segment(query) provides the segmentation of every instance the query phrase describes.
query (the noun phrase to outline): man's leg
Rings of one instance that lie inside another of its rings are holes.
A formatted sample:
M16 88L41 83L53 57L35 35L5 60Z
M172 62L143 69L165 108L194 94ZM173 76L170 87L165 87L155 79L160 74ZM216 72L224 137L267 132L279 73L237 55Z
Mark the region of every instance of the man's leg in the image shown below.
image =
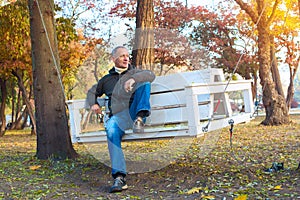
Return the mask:
M134 120L133 125L133 132L138 133L140 133L144 131L144 124L146 119L150 114L150 96L151 86L149 82L145 82L147 83L141 83L137 85L134 96L133 101L130 107L130 114L132 119Z
M110 189L110 192L119 192L123 190L128 188L126 182L125 177L127 172L126 171L126 163L123 151L121 146L122 138L123 134L124 136L125 131L131 123L127 121L129 117L130 118L128 109L124 111L113 116L107 121L105 125L107 136L108 147L111 161L112 171L112 175L114 179L114 183Z
M128 110L123 113L118 113L114 115L107 121L105 125L107 136L108 147L111 161L112 168L112 172L113 178L118 173L120 173L126 175L126 164L123 152L121 145L123 135L125 134L125 130L129 128L130 127L130 123L128 122L128 118L131 118L129 117Z
M133 120L136 119L137 116L139 116L143 118L148 117L150 114L150 110L151 108L150 103L149 99L150 101L151 84L148 82L144 82L146 83L141 83L137 84L133 100L130 107L130 113L131 117Z

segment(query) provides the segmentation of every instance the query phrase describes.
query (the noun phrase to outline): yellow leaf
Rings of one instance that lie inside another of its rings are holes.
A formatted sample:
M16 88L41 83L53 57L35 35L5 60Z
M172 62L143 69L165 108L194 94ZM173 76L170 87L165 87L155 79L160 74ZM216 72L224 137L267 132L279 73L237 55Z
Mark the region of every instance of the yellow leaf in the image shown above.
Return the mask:
M278 185L273 188L270 190L281 190L282 189L281 186L282 185Z
M234 200L247 200L247 194L243 194L241 195L237 196L239 197L234 198Z
M198 193L202 190L202 187L195 187L191 189L186 192L187 194L191 194Z
M215 199L215 196L209 195L204 196L200 197L203 199L211 199L209 200Z
M32 170L36 170L40 168L42 166L40 165L32 165L34 166L30 166L29 169Z

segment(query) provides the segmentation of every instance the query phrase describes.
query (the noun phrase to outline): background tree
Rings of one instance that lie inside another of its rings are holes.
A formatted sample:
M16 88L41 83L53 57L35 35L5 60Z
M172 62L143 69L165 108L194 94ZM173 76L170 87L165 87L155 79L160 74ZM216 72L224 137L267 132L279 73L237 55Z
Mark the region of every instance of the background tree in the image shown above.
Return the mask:
M1 41L0 46L0 64L1 66L0 71L1 83L3 88L7 88L1 90L1 100L7 104L2 104L1 111L2 112L1 119L2 123L1 128L1 135L4 134L6 124L5 119L5 114L6 105L10 105L13 111L12 120L12 127L21 128L27 119L26 115L30 114L31 119L34 120L31 104L29 104L31 96L25 94L24 91L31 88L31 69L30 67L31 63L29 54L30 50L29 35L29 18L27 4L25 0L20 0L13 4L9 4L0 8L0 21L1 25L0 36ZM18 82L18 88L14 83L14 82ZM15 95L20 94L19 98L15 97ZM27 113L22 114L23 110ZM25 108L22 110L24 104Z
M88 91L93 85L97 83L99 79L105 75L109 69L113 67L113 63L110 60L110 52L107 52L107 50L104 45L96 45L94 50L90 53L90 57L89 57L84 61L77 74L76 75L76 79L77 87L75 91L74 89L74 98L77 99L82 99L86 98L86 95Z
M3 124L1 122L2 136L6 129L5 114L11 113L11 121L9 121L9 129L22 129L28 125L28 117L32 127L32 134L35 134L36 126L34 114L34 103L32 83L32 71L30 55L31 47L29 33L29 21L28 2L25 0L21 0L14 3L8 4L0 8L1 22L2 28L0 31L0 37L4 43L0 43L1 54L0 52L1 60L0 77L7 81L1 82L3 87L7 92L3 90L3 103L1 108ZM96 44L101 43L102 39L87 38L83 36L82 31L75 30L75 20L63 17L56 17L56 24L61 67L62 81L65 87L65 92L68 99L72 98L74 89L79 85L75 84L77 71L85 59L89 56ZM57 6L56 10L61 10Z
M284 95L281 91L281 82L279 76L277 65L273 64L276 62L274 54L274 50L272 50L274 43L273 36L274 38L273 28L278 21L280 16L281 16L281 22L285 21L284 20L280 14L280 8L288 8L288 1L282 1L281 5L279 0L272 1L264 0L260 0L252 1L252 4L243 2L242 0L234 0L239 5L241 9L245 11L252 21L257 26L258 38L258 46L259 54L258 52L259 64L259 74L263 91L263 104L265 108L266 113L266 117L262 124L269 125L275 125L289 123L288 106L286 103Z
M154 58L154 9L153 0L137 0L136 24L135 34L135 38L133 50L133 55L132 62L135 67L140 68L151 70L153 70Z
M96 57L99 47L100 46L105 45L102 38L100 36L103 31L99 26L107 17L103 16L103 10L107 4L104 2L84 1L73 1L66 0L62 1L59 1L56 9L57 19L56 19L58 39L58 44L63 85L65 86L65 91L67 99L80 98L84 98L91 81L90 77L87 79L84 77L92 75L84 69L87 63L93 59L97 59L96 66L98 66L98 62L104 61L101 57ZM99 74L99 69L94 72ZM88 66L92 68L95 66Z
M252 89L253 93L253 97L255 97L257 85L257 73L258 69L257 60L257 52L254 47L249 48L251 43L255 43L255 38L251 35L252 27L245 27L243 19L233 12L234 8L231 4L224 6L219 6L218 12L208 10L204 10L195 14L195 19L196 22L191 33L190 40L199 48L206 48L211 54L214 61L214 67L222 68L226 72L230 74L235 73L246 79L252 79L254 83Z
M29 19L28 4L26 0L21 0L14 3L8 4L0 8L1 22L2 28L0 31L0 36L3 42L0 46L2 50L0 53L1 61L0 75L5 80L10 80L1 82L3 87L7 90L6 94L3 90L3 103L1 109L2 114L1 121L3 121L1 131L2 136L6 129L6 124L9 123L9 129L22 129L28 125L28 117L32 127L32 134L35 134L36 126L34 114L34 103L32 87L32 72L30 54L31 49L29 33ZM62 80L65 87L65 92L68 99L72 97L72 92L76 86L75 81L75 75L78 71L78 68L89 54L97 43L102 42L98 39L88 39L74 29L75 24L72 20L62 17L57 17L56 22L57 32L59 45L58 45L61 58ZM5 114L11 111L11 121L5 122Z
M300 57L299 35L300 23L300 17L297 16L298 10L297 1L286 1L285 5L286 9L282 10L278 10L276 16L274 25L272 28L272 34L274 38L273 41L274 45L271 46L271 49L274 49L274 58L279 64L284 64L288 66L289 72L289 83L288 88L286 94L286 101L288 109L290 109L294 100L294 89L295 91L294 84L295 80L298 69ZM276 52L282 52L283 56L275 56ZM277 60L276 57L280 57Z
M57 43L54 16L54 1L37 1L29 0L28 5L30 13L30 32L32 48L34 94L36 111L37 133L37 157L40 159L44 159L53 158L58 159L73 158L77 155L72 145L69 133L68 121L66 112L64 91L60 74L60 68Z
M79 69L82 65L85 60L91 55L97 45L99 45L102 43L102 39L90 38L85 37L81 29L77 30L75 28L75 23L70 19L61 17L56 19L56 23L58 42L58 47L60 58L61 73L62 77L62 82L64 86L66 97L68 100L73 99L74 94L73 93L76 87L78 87L77 80L76 76L77 76Z
M165 74L171 71L182 71L198 69L204 66L206 67L210 65L207 52L204 50L195 49L187 39L186 31L191 25L196 14L203 11L203 7L199 6L190 8L186 7L181 1L164 1L160 0L158 1L154 1L154 27L153 31L154 37L154 61L155 65L153 69L157 75ZM114 16L129 19L128 27L128 33L136 29L135 24L131 24L130 22L135 20L136 15L137 1L131 1L127 2L120 2L113 7L110 13Z
M6 80L4 79L0 79L1 98L0 99L1 100L0 111L1 122L0 131L0 137L4 135L6 127L6 122L5 111L5 107L6 103L5 100L7 96L6 84Z
M102 38L110 34L110 26L112 26L112 20L107 14L107 9L111 6L110 4L114 1L102 1L86 0L82 1L66 0L60 0L56 1L57 5L56 12L57 17L61 17L69 19L74 24L76 29L80 29L85 37L94 38ZM105 26L107 31L102 31Z

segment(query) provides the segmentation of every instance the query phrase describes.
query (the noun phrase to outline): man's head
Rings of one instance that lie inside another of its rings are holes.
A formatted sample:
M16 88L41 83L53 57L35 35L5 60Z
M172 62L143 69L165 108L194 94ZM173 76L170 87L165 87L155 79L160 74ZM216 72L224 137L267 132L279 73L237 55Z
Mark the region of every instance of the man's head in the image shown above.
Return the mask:
M112 60L114 63L116 68L127 69L129 64L129 53L127 49L123 46L119 46L115 48L114 48L111 54L112 58Z

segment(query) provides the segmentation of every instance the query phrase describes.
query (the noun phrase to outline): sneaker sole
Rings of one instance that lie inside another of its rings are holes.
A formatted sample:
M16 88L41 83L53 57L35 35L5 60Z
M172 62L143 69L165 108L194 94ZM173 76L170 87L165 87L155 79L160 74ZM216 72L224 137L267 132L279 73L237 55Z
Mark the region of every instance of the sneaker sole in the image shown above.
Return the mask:
M121 187L123 188L115 188L109 191L109 193L113 193L120 192L123 190L127 190L129 188L127 187L129 186L125 185L123 186Z

